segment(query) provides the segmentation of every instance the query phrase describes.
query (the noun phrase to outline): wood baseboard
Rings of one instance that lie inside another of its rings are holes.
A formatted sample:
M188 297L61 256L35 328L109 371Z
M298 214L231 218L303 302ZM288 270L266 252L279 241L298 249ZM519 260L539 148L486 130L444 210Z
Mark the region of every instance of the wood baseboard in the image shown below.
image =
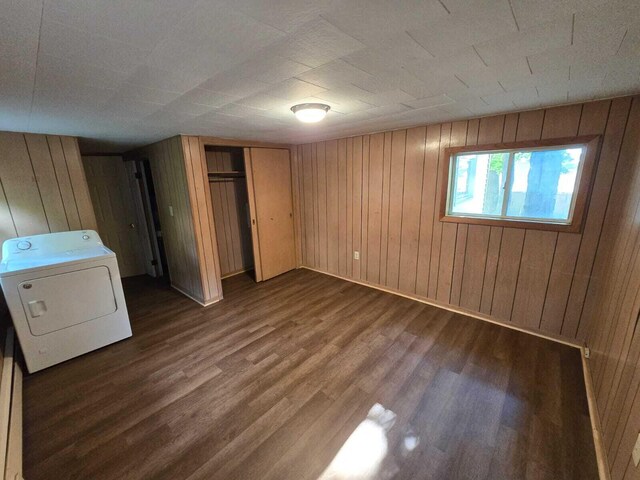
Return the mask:
M587 397L595 450L600 480L611 480L606 450L604 447L601 431L601 425L591 373L589 365L589 361L586 357L584 347L581 347L581 354L585 386Z
M226 274L222 276L221 277L222 280L247 272L252 271L254 270L254 266L250 266L250 267L232 272Z
M500 321L486 315L455 306L438 302L413 294L407 294L397 290L392 289L368 282L356 280L327 272L306 266L299 266L302 268L338 278L353 283L365 286L423 303L432 306L443 309L491 323L556 342L575 348L581 349L582 345L575 341L559 336L530 329L505 322Z
M201 300L196 298L190 294L178 287L172 284L171 283L171 287L175 290L202 306L205 307L212 305L222 300L222 297L208 301L209 302L204 302Z

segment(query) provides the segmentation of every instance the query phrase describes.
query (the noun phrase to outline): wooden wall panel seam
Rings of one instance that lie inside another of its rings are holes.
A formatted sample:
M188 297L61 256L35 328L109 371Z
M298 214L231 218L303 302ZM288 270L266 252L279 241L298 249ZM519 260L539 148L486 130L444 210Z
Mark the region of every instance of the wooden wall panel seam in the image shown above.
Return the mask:
M403 214L404 206L405 186L406 155L408 134L407 130L401 130L404 140L402 143L402 168L400 172L398 172L399 180L397 181L401 182L401 190L398 195L393 195L395 202L400 202L399 208L399 212L394 212L394 219L397 215L397 222L396 241L397 247L393 247L397 252L392 252L397 258L397 270L392 270L392 275L396 278L392 280L394 285L389 285L393 288L398 288L400 275L400 266L402 251ZM389 284L389 265L387 268L387 284ZM393 142L392 144L392 160L393 158ZM395 132L394 135L400 135L399 133ZM387 258L389 259L389 252L388 250ZM391 205L390 207L390 216L391 214Z
M299 172L302 159L301 156L301 149L296 145L291 146L291 156L294 156L293 152L295 148L295 160L296 164L295 173L291 180L296 182L296 198L294 199L293 212L296 217L296 263L298 267L302 265L302 220L300 216L301 209L300 206L302 199L302 186L300 179L302 178Z
M69 216L65 207L64 203L64 199L62 193L62 189L60 183L59 175L55 167L55 164L53 159L53 155L51 151L51 146L47 137L45 135L44 139L46 143L48 152L49 152L49 156L51 160L51 164L56 182L56 183L60 189L61 193L60 194L61 201L63 205L63 209L64 215L68 226L71 230L71 223L69 219Z
M542 303L543 305L543 309L541 312L539 323L537 328L541 328L543 320L544 310L544 304L545 306L547 301L550 285L551 287L551 277L553 269L554 262L556 255L558 245L558 241L559 235L555 236L554 248L550 263L551 267L549 270L549 274L547 279L547 283L545 288L544 299Z
M67 158L67 154L64 149L64 147L60 139L57 140L61 142L60 143L62 156L66 169L67 174L69 177L71 189L71 193L73 197L73 203L76 207L78 213L78 217L80 224L81 229L82 227L82 216L78 207L78 201L76 191L73 187L73 183L70 172Z
M62 136L60 139L65 160L71 181L71 185L79 214L81 228L97 230L97 224L91 201L77 140L76 138Z
M431 166L437 169L438 159L438 152L440 151L441 133L442 125L426 126L425 142L424 165L422 183L421 209L420 220L418 252L416 271L416 294L428 295L431 266L431 255L433 239L433 224L432 217L435 206L434 201L429 202L424 200L432 197L435 201L436 191L436 175L428 175L430 168L430 163L436 163ZM437 146L433 145L429 142L430 134L433 144L437 139ZM417 281L422 276L426 282ZM433 188L433 192L428 191ZM424 187L428 187L426 191ZM420 285L424 285L423 289Z
M29 145L26 139L26 134L22 134L21 137L30 160L30 166L38 193L39 199L44 213L44 217L47 224L47 228L48 232L51 232L51 226L47 214L47 210L42 195L41 187L38 181L38 176L36 173L33 163L33 158L32 153L29 149Z
M14 216L11 211L11 208L8 202L2 182L2 178L0 176L0 193L2 197L0 200L0 205L6 205L6 213L10 220L13 227L13 232L8 234L5 239L4 235L2 240L3 240L12 236L17 236L17 228L15 222ZM6 218L5 221L1 224L6 225Z
M355 207L357 203L355 200L354 186L355 156L354 152L355 144L355 138L351 137L347 139L346 148L346 200L347 204L346 219L346 245L345 249L346 255L346 276L352 277L354 274L354 252L356 248L354 241Z
M380 249L378 266L379 274L378 272L379 283L383 284L387 284L387 268L389 240L389 225L391 186L391 177L392 173L391 169L393 141L393 134L389 132L384 132L382 182L382 201L380 225Z
M423 206L422 200L424 195L424 181L421 181L420 186L420 197L419 195L420 202L418 218L418 230L416 252L416 260L415 277L414 279L412 293L416 292L418 281L420 252L421 236L422 232L421 225ZM422 151L422 169L421 176L424 180L424 172L427 166L426 163L426 153L428 136L427 134L428 128L424 127L425 130L424 143Z
M67 166L61 142L59 137L47 135L46 138L47 143L56 175L57 182L60 188L63 205L69 226L71 230L81 229L80 213L73 193L72 182Z
M504 234L504 229L500 229L500 238L497 255L495 272L493 273L493 277L491 293L490 303L488 307L488 312L482 312L491 314L490 313L493 306L493 296L495 292L495 283L497 278L498 268L498 264L500 257L502 248L502 244L504 237L503 232ZM483 293L484 291L484 282L483 284Z
M440 179L442 172L441 164L444 160L444 150L449 144L451 137L452 123L446 123L441 126L439 147L436 162L436 168L434 196L432 203L433 209L431 223L432 221L432 231L430 271L427 287L429 297L433 298L437 298L437 291L440 263L440 259L442 235L442 225L439 220L436 205L437 199L441 197L439 193L442 183ZM446 145L442 143L446 140ZM433 261L437 258L437 262Z
M369 254L368 245L369 239L368 235L369 223L369 189L370 167L370 148L371 136L366 134L363 138L363 167L362 190L362 214L361 237L361 246L362 252L360 263L360 280L366 280L368 272L368 260Z

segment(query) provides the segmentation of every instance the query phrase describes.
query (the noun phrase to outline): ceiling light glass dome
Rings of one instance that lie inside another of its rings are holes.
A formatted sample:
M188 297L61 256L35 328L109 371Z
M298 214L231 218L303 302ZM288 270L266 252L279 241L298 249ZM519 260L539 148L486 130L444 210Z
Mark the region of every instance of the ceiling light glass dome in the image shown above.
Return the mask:
M306 103L304 104L299 104L291 107L291 110L300 121L306 123L315 123L322 120L330 109L329 105L318 103Z

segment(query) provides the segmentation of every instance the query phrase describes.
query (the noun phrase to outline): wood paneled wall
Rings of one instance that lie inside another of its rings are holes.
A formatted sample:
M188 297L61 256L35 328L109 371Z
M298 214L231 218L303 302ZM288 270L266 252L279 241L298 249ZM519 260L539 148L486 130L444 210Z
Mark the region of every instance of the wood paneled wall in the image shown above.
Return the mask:
M11 132L0 132L0 244L8 238L63 231L87 229L97 229L96 220L76 139L72 137L47 135L27 134Z
M221 273L222 277L253 268L253 258L249 211L246 178L219 178L209 183L212 200ZM213 172L244 170L244 162L241 150L238 158L232 159L232 153L228 151L206 151L208 171Z
M298 146L294 159L297 176L297 214L300 218L302 265L420 297L441 304L455 306L529 329L562 336L573 341L585 339L590 319L589 311L583 309L629 111L631 97L601 101L372 134ZM584 229L581 234L439 222L436 201L440 194L443 156L445 147L567 137L593 134L602 135L602 148ZM360 251L360 260L353 259L353 251Z
M584 309L593 319L588 336L588 344L592 351L590 364L605 446L613 480L640 480L640 469L633 466L631 452L640 431L640 192L640 97L634 97L622 143L614 146L620 152L601 238ZM608 175L614 174L612 169Z
M220 275L217 269L217 249L213 248L213 240L215 233L213 229L213 218L206 205L210 204L209 191L206 179L206 160L200 154L198 137L177 136L125 154L127 159L140 158L149 158L159 211L160 219L172 286L202 304L213 303L221 298Z

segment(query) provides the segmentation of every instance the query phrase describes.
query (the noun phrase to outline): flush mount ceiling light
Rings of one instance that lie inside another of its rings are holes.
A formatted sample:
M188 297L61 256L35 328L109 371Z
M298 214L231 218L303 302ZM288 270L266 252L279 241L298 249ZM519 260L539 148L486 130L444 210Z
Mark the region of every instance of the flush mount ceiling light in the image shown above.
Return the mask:
M306 123L315 123L321 121L326 115L330 108L329 105L318 103L307 103L295 105L290 109L300 121Z

